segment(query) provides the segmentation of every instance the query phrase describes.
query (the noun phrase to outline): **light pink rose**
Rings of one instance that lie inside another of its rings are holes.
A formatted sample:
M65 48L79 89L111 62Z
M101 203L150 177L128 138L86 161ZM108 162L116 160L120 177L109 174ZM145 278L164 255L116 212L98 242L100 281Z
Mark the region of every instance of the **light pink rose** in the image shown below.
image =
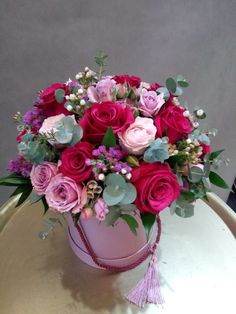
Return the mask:
M107 204L104 202L103 198L99 198L95 204L94 207L94 209L96 213L96 218L101 221L105 220L106 214L108 214L109 211L108 208Z
M164 98L164 94L162 93L158 95L157 94L155 91L148 91L145 89L143 89L141 94L140 95L140 101L138 105L141 112L144 116L150 117L158 113L158 112L162 106L165 102Z
M37 194L42 195L44 194L51 180L57 173L57 165L53 163L49 162L44 162L43 164L33 165L30 175L31 182L34 190Z
M72 213L79 213L87 201L87 193L86 188L81 185L77 184L72 178L66 177L61 174L57 174L51 181L46 190L45 197L46 195L46 200L49 206L55 211L61 213L65 212L72 211Z
M40 129L39 128L39 133L48 137L48 141L52 146L63 147L65 146L54 139L51 139L51 134L56 132L57 130L58 132L58 128L61 124L63 127L63 122L62 118L67 117L63 114L59 114L59 115L49 117L44 120L42 125ZM66 119L71 118L74 124L74 125L78 125L78 124L75 119L75 115L71 115L66 118ZM72 134L71 132L71 136L72 138Z
M129 153L137 155L141 155L150 144L155 140L156 128L153 123L153 121L151 118L137 117L133 123L123 132L118 133L118 136L121 144Z
M42 125L40 129L39 128L39 133L42 134L46 134L46 135L56 131L55 127L58 122L65 116L64 114L60 114L58 115L49 117L44 120Z
M111 101L114 99L114 95L113 95L115 88L116 82L112 79L108 78L104 78L95 85L97 86L91 86L87 89L87 93L90 101L93 102L102 102Z

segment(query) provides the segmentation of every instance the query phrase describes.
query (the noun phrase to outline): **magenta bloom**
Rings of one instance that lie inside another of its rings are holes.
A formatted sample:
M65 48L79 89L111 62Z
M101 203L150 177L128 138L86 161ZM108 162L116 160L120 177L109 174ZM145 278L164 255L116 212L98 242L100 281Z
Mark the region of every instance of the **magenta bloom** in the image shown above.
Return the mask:
M57 174L59 175L54 176L51 181L46 190L45 194L48 205L55 211L60 213L72 211L72 213L79 213L87 201L87 193L86 188L81 185L77 184L74 180L68 177L64 177L62 174Z
M36 193L40 195L44 194L51 180L57 173L57 165L53 163L49 162L44 162L43 164L35 165L34 164L30 174L30 176L31 182Z

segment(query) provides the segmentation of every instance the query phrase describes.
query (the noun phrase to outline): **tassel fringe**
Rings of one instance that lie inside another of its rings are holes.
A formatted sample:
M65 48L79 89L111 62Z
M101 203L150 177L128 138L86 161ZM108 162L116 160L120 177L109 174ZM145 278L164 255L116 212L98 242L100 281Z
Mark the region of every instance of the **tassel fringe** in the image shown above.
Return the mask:
M148 267L147 272L146 272L144 277L138 283L134 289L127 295L126 299L130 302L140 307L140 308L144 308L144 307L146 303L157 304L163 304L164 302L160 292L160 287L157 268L157 258L154 254L154 251Z

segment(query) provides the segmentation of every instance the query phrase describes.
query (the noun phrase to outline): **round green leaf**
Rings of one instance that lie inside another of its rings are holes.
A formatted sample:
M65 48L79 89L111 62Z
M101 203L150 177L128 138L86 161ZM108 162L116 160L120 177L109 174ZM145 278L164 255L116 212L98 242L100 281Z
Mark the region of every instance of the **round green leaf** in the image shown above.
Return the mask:
M120 202L120 204L130 204L134 202L136 198L137 194L137 193L136 189L134 185L130 183L126 184L125 194L123 199Z
M200 167L194 166L192 167L191 167L189 176L188 177L189 181L193 183L195 183L200 182L204 175L204 172L203 171Z
M58 103L62 103L64 100L65 95L65 91L62 89L57 89L55 92L55 96L56 100Z
M172 78L168 78L166 81L166 86L169 91L173 94L176 92L176 88L177 86L176 81Z
M123 190L118 187L120 186L115 187L111 185L106 187L103 192L103 196L104 200L108 206L112 206L117 204L124 198L125 194Z
M113 173L111 173L107 175L105 180L105 184L108 186L112 185L113 186L118 186L123 189L126 189L126 185L127 185L125 180L121 175Z

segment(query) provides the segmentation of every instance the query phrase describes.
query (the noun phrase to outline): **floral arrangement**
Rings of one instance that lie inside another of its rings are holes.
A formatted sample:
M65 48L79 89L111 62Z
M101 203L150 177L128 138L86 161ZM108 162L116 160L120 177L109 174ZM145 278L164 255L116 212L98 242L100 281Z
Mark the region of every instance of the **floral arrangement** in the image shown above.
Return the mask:
M181 76L167 79L165 85L145 83L139 77L126 75L104 75L104 68L107 56L101 53L95 60L99 67L98 73L87 67L76 75L75 80L70 79L65 83L54 83L39 93L33 108L22 116L19 112L14 116L18 132L17 140L19 153L16 159L9 162L8 169L12 174L0 179L0 185L17 186L12 195L21 194L17 206L26 200L31 193L33 201L43 201L44 207L58 213L71 213L76 222L79 218L88 219L94 215L100 221L104 220L109 225L113 225L119 217L126 221L132 232L136 233L137 223L131 212L138 211L141 216L145 229L148 234L159 212L169 207L171 212L187 218L193 214L194 201L199 198L205 198L211 183L224 188L229 188L222 178L210 169L219 165L219 156L223 150L211 152L210 137L215 135L215 130L201 129L199 121L207 116L201 108L195 108L193 114L179 98L189 83Z

